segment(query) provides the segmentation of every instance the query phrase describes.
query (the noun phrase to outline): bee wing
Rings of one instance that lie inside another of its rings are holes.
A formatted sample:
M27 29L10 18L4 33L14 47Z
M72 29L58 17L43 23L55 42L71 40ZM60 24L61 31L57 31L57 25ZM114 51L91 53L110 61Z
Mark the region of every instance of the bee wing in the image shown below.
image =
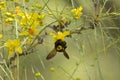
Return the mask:
M69 59L69 56L65 50L64 49L63 53L66 58Z
M53 49L48 55L46 58L48 60L52 58L56 55L57 52L56 49Z

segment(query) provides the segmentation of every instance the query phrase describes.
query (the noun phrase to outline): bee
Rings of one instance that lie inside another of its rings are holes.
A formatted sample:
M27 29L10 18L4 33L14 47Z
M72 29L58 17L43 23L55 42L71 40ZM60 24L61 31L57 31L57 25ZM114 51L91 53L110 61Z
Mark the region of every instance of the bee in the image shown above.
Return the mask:
M63 52L63 54L68 60L69 58L69 56L65 50L67 48L66 43L67 42L60 40L62 39L60 39L56 41L55 44L54 49L50 52L46 58L48 60L52 58L56 55L57 52Z

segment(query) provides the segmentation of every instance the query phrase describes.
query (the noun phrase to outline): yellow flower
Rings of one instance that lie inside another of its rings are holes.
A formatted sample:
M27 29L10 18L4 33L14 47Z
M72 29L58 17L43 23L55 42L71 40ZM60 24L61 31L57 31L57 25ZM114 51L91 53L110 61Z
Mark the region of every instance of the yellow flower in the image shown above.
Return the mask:
M22 17L20 21L20 24L23 25L37 26L38 24L41 25L43 24L40 24L43 19L45 18L45 14L40 14L40 15L36 12L28 14L26 14L22 12L23 13L17 13L19 14L17 15Z
M4 10L6 5L6 2L5 1L1 1L0 4L0 10Z
M39 72L35 73L36 78L37 77L40 77L42 75L40 74L42 73Z
M23 31L18 35L23 36L25 36L29 35L28 31Z
M15 14L14 14L10 12L5 12L6 17L15 18Z
M38 24L39 25L42 25L43 24L42 20L44 19L45 15L46 14L42 14L38 15L40 14L36 12L32 13L28 14L30 15L23 13L18 13L17 15L22 17L20 21L20 23L22 26L22 30L20 34L18 35L25 36L30 36L33 35L31 36L36 35L38 34L40 30L39 31L40 28L37 29Z
M27 29L27 30L24 31L19 34L21 36L32 36L30 35L34 36L32 35L38 35L38 34L40 30L35 27L37 26L32 26L32 27Z
M2 36L4 35L0 34L0 38L4 37Z
M15 14L14 14L11 12L5 12L6 19L5 20L6 23L11 23L15 21Z
M45 14L43 13L39 15L38 18L39 20L43 20L45 18Z
M54 69L56 68L52 67L49 69L53 72L56 70Z
M34 39L30 36L29 36L26 42L26 44L31 44L33 40Z
M55 42L60 39L64 41L64 38L69 35L70 35L70 31L60 32L60 31L56 34L54 33L50 33L50 35L52 35L54 39Z
M43 7L39 4L35 4L32 6L39 9Z
M73 14L75 18L75 19L79 19L82 14L83 7L82 9L81 5L80 7L76 9L72 9L71 11Z
M10 23L14 21L14 19L10 17L8 18L6 18L5 21L6 23Z
M6 2L5 1L2 1L1 0L0 5L5 6L6 4Z
M28 14L21 12L17 13L17 15L21 17L20 22L19 20L20 25L27 25L28 19Z
M20 43L21 43L19 39L12 40L8 39L4 44L4 46L8 47L9 51L9 55L8 56L10 57L14 55L14 53L22 54L22 48L20 47Z
M20 8L21 7L17 6L15 8L15 12L17 15L20 11Z

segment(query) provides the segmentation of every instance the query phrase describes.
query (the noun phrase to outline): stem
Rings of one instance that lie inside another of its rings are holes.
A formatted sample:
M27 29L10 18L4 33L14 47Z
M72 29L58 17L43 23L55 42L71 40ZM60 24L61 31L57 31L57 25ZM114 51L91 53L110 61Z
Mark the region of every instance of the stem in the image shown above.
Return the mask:
M73 0L71 0L72 7L75 8Z
M100 15L101 15L104 8L108 0L105 0L103 5L100 11Z
M16 57L14 61L14 65L15 67L16 66L15 68L14 66L14 76L14 80L17 80L17 68L16 64L17 66L17 59Z
M18 27L17 20L15 18L15 22L16 32L16 39L18 39Z
M45 5L55 18L56 20L57 18L53 13L53 12L49 7L47 4L49 1L49 0L47 2L46 4L45 2L45 0L42 0L44 3L45 4L47 5Z
M26 67L24 73L25 71L25 80L27 80L27 70Z
M19 54L15 54L18 56L14 59L14 67L15 65L14 70L14 80L19 80Z
M77 64L76 67L68 80L71 80L74 75L76 72L79 66L79 64Z
M45 65L43 61L42 60L40 55L38 55L39 58L42 66L45 71Z
M75 80L71 74L64 69L64 68L60 66L61 69L70 77L71 77L72 80Z
M6 60L4 60L4 64L6 68L10 74L10 75L12 79L13 80L14 80L14 77L11 70L9 68L6 62Z
M101 80L104 80L104 78L103 78L101 70L100 65L99 59L97 59L97 62L99 74Z
M104 78L103 78L100 66L99 58L99 54L98 51L96 51L96 58L98 58L96 62L97 62L98 69L100 78L100 80L104 80ZM98 36L96 28L95 30L95 34L94 32L95 38L96 50L98 50L99 50L97 42L98 42L97 34ZM105 49L106 50L104 46L103 50ZM103 37L103 35L101 36ZM103 40L103 38L101 39ZM102 34L103 34L103 33L102 32ZM104 52L105 52L106 51L104 51Z
M17 80L19 80L19 55L17 55Z
M8 78L10 80L11 80L9 75L1 65L0 66L0 67Z
M4 80L1 75L0 78L2 80Z
M33 67L34 66L31 67L33 75L35 75L35 71ZM35 79L36 80L37 80L36 76Z
M0 11L1 22L2 30L2 36L3 34L4 35L4 22L2 12ZM2 50L3 54L1 54L2 59L4 56L4 47ZM3 37L3 41L4 40L4 36Z
M88 80L91 80L90 76L87 69L87 67L84 63L85 69L85 71L88 77Z
M19 80L19 55L16 53L17 56L14 61L14 67L15 65L14 70L14 78L15 80ZM16 35L16 39L18 39L18 26L16 18L15 21L15 27Z

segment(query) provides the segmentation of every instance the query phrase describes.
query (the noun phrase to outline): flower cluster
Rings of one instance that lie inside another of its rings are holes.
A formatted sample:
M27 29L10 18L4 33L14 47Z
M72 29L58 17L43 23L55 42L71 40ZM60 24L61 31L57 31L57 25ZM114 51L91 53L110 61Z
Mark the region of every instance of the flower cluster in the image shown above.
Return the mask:
M8 39L4 44L4 46L8 48L8 53L9 57L11 57L16 53L21 54L23 53L22 46L24 45L28 46L27 45L29 46L32 42L32 38L33 39L37 36L40 31L40 27L44 25L43 23L44 17L45 19L45 14L42 12L37 11L31 12L26 11L28 10L24 11L23 12L22 7L18 6L17 6L13 9L15 10L6 10L2 13L5 13L2 15L6 16L4 18L6 19L4 19L6 23L11 25L15 24L16 32L15 32L17 36L16 38L18 39ZM5 4L4 2L0 2L0 7L2 11L1 5L3 8ZM34 6L40 9L41 6L36 5ZM2 38L2 34L1 33L0 38ZM23 42L25 43L20 43Z
M28 14L30 15L24 13L20 13L18 14L21 18L19 22L22 27L22 32L21 30L20 35L24 36L31 35L37 35L38 34L40 30L36 28L38 27L36 26L40 26L43 25L43 19L45 18L45 14L39 14L36 12L32 13Z
M6 3L5 1L1 1L0 4L0 11L5 9Z
M33 42L36 37L39 36L40 31L44 31L39 29L41 29L41 26L46 26L43 22L45 18L46 14L44 14L42 10L43 10L42 6L39 4L35 4L31 7L35 9L30 11L31 8L27 7L28 9L28 10L24 8L27 6L23 7L22 5L15 5L14 9L12 10L7 9L6 6L7 5L6 2L0 2L0 11L2 12L2 16L5 16L3 17L2 17L4 21L5 21L7 25L8 24L13 26L15 30L13 30L15 34L14 38L16 39L8 39L4 44L4 46L8 48L8 54L10 57L14 55L15 53L20 54L24 53L23 49L24 50L26 50L26 52L29 48L29 46L33 45ZM55 43L57 41L60 40L63 42L64 42L65 37L70 35L71 34L70 31L64 31L64 29L66 26L67 28L70 23L70 21L68 17L71 17L69 16L65 17L65 15L60 15L60 19L55 21L58 21L56 26L52 27L54 28L52 29L58 33L52 33L51 31L50 35L53 36L54 40ZM72 12L75 19L79 19L82 14L82 9L83 9L80 5L80 7L76 9L72 9L71 12ZM2 38L2 34L0 34L0 38ZM24 44L24 48L23 46ZM70 10L69 11L70 13Z
M60 39L61 39L63 42L65 37L70 35L70 31L66 31L62 32L59 31L56 35L55 33L50 33L51 36L53 36L55 42Z
M71 11L73 14L75 19L79 19L81 17L83 8L81 6L75 9L72 9Z
M8 39L4 44L4 46L8 47L9 51L9 57L13 56L14 54L15 53L22 54L21 41L18 39L13 39L15 40Z
M5 20L6 23L10 23L14 22L15 14L14 14L11 12L5 12L6 19Z

